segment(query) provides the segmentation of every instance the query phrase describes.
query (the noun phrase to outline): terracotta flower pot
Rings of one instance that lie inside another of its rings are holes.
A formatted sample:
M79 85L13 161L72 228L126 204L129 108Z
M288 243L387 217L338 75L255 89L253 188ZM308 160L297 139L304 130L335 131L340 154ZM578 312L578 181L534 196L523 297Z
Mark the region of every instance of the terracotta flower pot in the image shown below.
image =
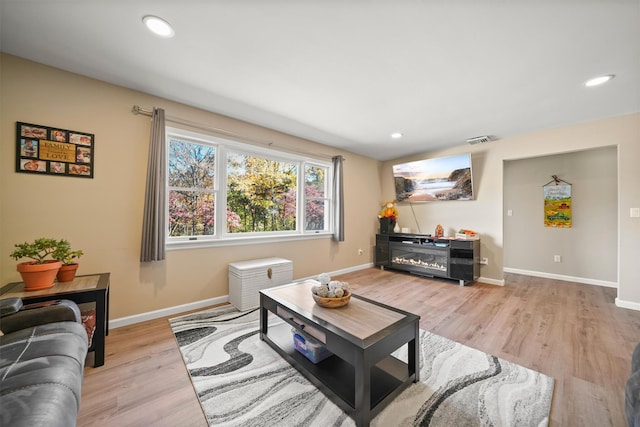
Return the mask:
M29 291L46 289L54 286L54 282L56 275L62 264L60 261L46 261L45 263L39 264L31 262L19 263L17 266L17 271L21 274L25 287L25 291Z
M68 264L62 265L57 273L57 278L58 282L69 282L74 280L77 270L79 266L78 263Z

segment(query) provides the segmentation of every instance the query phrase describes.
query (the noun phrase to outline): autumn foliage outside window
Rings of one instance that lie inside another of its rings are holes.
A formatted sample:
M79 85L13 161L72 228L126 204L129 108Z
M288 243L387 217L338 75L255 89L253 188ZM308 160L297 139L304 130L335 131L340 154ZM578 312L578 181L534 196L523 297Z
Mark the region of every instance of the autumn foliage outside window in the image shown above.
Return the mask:
M172 139L169 140L168 161L169 171L168 175L169 229L169 236L187 236L212 235L216 232L214 226L215 222L214 208L215 196L214 176L215 166L215 147Z
M168 238L229 238L243 234L294 234L329 231L327 220L330 203L327 184L329 165L296 159L284 159L266 154L244 153L234 147L168 137ZM216 216L216 209L226 213L223 217ZM220 188L225 190L223 194L219 193Z

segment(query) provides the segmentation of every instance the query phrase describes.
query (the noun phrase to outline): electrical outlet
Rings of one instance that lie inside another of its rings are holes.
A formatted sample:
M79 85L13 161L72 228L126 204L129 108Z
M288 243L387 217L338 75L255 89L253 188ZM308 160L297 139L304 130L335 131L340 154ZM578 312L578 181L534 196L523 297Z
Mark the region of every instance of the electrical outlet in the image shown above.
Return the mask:
M554 255L554 262L559 263L561 262L561 255Z
M640 208L630 208L630 217L634 217L635 218L640 217Z
M481 259L479 263L482 265L488 265L488 258L485 257L481 258Z
M359 254L357 255L363 255L364 252L363 249L358 249L357 253Z

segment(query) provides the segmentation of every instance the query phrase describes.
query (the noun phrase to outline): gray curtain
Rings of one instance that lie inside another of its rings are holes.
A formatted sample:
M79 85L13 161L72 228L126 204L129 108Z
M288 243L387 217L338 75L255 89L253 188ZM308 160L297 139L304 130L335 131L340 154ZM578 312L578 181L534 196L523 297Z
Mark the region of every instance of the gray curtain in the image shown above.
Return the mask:
M165 120L164 109L154 108L152 114L147 174L141 249L141 262L161 261L165 259L165 229L166 169Z
M333 191L335 203L334 220L334 229L333 240L340 242L344 241L344 206L343 183L343 156L336 156L332 158L333 168Z

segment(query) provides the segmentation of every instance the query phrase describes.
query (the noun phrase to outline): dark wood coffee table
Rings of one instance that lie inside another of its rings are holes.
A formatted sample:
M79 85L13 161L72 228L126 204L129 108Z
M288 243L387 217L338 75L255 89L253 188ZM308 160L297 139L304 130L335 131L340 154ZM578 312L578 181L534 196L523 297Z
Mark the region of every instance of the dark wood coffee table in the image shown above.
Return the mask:
M336 308L324 308L316 305L311 295L311 287L317 283L309 281L260 290L260 338L266 342L355 420L357 426L368 426L371 419L413 382L419 381L419 316L355 295L347 306ZM315 365L294 348L291 327L300 330L322 342L333 355ZM390 355L404 345L408 345L408 359L406 363ZM275 326L269 320L274 314L285 321Z

